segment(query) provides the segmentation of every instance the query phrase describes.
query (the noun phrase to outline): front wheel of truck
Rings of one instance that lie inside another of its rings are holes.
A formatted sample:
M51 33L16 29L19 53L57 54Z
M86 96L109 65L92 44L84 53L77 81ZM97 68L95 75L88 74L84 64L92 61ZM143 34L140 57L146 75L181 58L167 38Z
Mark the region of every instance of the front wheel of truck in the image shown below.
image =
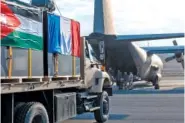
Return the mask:
M95 120L99 123L103 123L107 121L109 117L109 97L107 92L105 91L104 91L98 96L97 103L100 107L101 108L95 111L94 112Z

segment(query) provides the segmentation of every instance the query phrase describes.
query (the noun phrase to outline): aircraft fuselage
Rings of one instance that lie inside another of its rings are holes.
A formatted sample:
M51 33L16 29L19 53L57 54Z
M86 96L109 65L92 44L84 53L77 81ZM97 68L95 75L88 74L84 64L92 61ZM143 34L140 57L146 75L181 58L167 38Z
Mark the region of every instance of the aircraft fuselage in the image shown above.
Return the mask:
M106 66L107 68L111 68L115 70L115 73L118 69L121 70L123 72L133 72L136 76L136 74L140 76L142 80L152 81L156 76L156 74L159 78L160 79L161 78L161 74L163 67L163 63L160 57L155 54L147 54L147 52L141 48L136 44L133 42L124 42L114 41L113 39L109 38L104 41L105 42L106 56ZM97 54L99 54L98 47L98 41L97 41L94 40L89 42L92 43L93 48Z
M161 78L161 74L163 67L163 63L160 57L155 54L146 54L148 53L133 42L129 42L128 45L130 51L133 59L135 63L135 65L137 69L138 73L141 78L141 79L151 81L157 76L159 77L157 78Z

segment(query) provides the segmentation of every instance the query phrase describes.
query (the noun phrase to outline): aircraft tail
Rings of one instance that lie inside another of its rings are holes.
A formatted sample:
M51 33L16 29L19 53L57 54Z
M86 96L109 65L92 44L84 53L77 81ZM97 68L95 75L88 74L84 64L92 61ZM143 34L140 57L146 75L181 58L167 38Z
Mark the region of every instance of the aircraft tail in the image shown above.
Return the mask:
M95 0L94 7L94 27L93 32L95 33L109 35L115 35L115 33L113 21L112 8L111 4L111 0Z

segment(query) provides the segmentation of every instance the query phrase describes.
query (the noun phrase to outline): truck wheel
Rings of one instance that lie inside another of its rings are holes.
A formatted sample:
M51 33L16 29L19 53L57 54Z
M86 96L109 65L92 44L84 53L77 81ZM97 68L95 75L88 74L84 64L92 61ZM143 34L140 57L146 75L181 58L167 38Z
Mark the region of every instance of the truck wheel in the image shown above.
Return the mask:
M14 114L16 114L18 109L20 109L20 107L21 107L26 104L24 102L20 102L18 103L17 103L14 109Z
M30 103L26 103L20 106L19 104L19 106L16 110L14 119L15 121L15 123L49 123L49 120L47 112L45 108L41 103L35 102L28 102Z
M101 108L95 111L94 112L95 120L100 123L106 122L108 120L109 116L109 97L107 92L105 91L103 91L99 96L97 100L97 105L98 103L100 107Z

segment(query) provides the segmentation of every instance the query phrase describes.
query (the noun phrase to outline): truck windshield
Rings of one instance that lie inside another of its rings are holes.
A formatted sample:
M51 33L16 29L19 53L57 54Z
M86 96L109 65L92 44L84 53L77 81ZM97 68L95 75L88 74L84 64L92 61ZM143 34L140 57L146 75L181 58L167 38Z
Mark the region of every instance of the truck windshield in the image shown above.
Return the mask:
M90 60L93 61L98 62L97 58L95 57L97 57L95 53L90 44L88 44L89 52L90 52L89 57L90 55Z

